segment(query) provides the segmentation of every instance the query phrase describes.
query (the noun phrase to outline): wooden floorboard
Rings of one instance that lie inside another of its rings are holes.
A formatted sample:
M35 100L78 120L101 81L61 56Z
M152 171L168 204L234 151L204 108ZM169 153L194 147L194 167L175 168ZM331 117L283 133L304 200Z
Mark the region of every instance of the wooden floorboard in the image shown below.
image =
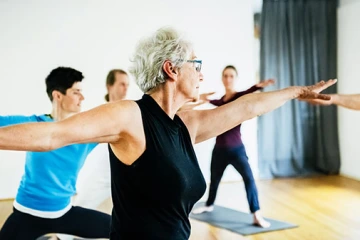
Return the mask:
M297 228L258 234L244 237L226 230L217 228L201 222L191 220L192 228L191 240L230 240L234 239L261 240L276 240L280 239L301 240L307 239L312 240L346 239L347 240L352 239L356 240L360 239L360 182L347 178L339 176L320 176L322 177L290 179L280 179L265 181L258 181L257 183L262 211L264 216L278 220L286 221L299 225ZM244 187L242 182L229 183L221 184L219 190L216 204L239 210L248 212L248 207L246 199ZM12 210L12 202L8 200L6 201L0 201L0 227L3 223ZM101 207L102 211L110 212L111 202L107 201ZM206 200L207 192L201 200Z

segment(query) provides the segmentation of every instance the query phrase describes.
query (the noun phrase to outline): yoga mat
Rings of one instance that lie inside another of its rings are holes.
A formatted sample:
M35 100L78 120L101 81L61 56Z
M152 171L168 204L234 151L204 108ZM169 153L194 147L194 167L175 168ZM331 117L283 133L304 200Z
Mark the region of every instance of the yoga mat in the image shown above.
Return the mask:
M269 228L263 228L252 225L253 219L252 214L242 212L224 207L218 206L215 205L213 212L208 212L200 214L190 214L190 218L200 221L205 222L216 227L223 228L236 233L243 235L248 235L286 229L298 227L298 226L294 224L276 220L267 218L264 218L272 224ZM204 205L204 203L199 203L194 207L199 207Z
M52 238L47 236L43 236L38 238L36 239L38 240L48 240ZM85 240L87 239L81 238L74 238L74 240Z

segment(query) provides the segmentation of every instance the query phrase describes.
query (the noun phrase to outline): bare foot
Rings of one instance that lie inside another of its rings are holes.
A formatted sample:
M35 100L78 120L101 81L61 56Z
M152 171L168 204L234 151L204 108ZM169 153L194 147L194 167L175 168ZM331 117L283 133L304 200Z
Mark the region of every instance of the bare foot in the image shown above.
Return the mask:
M195 214L200 214L206 212L212 212L214 208L214 206L212 205L210 206L205 206L199 207L193 210L192 213Z
M256 211L253 215L253 225L260 226L258 227L266 228L270 227L271 224L267 221L261 216L260 211Z

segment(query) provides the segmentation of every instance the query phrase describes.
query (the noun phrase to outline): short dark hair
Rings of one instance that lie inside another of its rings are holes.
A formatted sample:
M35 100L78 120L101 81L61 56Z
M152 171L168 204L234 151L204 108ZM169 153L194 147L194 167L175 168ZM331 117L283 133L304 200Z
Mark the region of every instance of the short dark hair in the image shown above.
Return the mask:
M66 90L72 87L75 82L81 82L84 78L83 74L79 71L69 67L59 67L57 68L52 70L48 76L47 76L45 81L46 83L46 91L51 101L53 101L52 91L56 90L60 92L65 95L66 94Z
M224 74L225 70L230 69L234 70L236 73L237 76L238 74L236 67L232 65L228 65L223 69L222 74Z
M110 71L109 72L106 79L106 86L113 86L115 82L115 74L118 73L128 75L127 72L121 69L114 69ZM108 103L110 99L109 98L109 94L107 94L105 95L105 99Z

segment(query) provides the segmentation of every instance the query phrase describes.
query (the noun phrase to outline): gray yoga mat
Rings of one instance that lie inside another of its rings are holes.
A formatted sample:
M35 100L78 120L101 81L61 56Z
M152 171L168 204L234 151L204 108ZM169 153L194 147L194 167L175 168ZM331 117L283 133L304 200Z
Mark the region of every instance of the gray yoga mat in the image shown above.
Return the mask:
M52 237L45 236L43 236L39 238L36 239L39 240L48 240ZM81 238L74 238L74 240L85 240L87 239Z
M242 212L224 207L219 206L215 206L213 211L200 214L190 214L190 218L200 221L205 222L216 227L223 228L236 233L243 235L248 235L266 232L286 229L298 227L297 225L290 223L275 220L267 218L264 218L272 224L269 228L263 228L252 225L253 217L252 219L252 214ZM198 203L195 207L203 206L205 203Z

